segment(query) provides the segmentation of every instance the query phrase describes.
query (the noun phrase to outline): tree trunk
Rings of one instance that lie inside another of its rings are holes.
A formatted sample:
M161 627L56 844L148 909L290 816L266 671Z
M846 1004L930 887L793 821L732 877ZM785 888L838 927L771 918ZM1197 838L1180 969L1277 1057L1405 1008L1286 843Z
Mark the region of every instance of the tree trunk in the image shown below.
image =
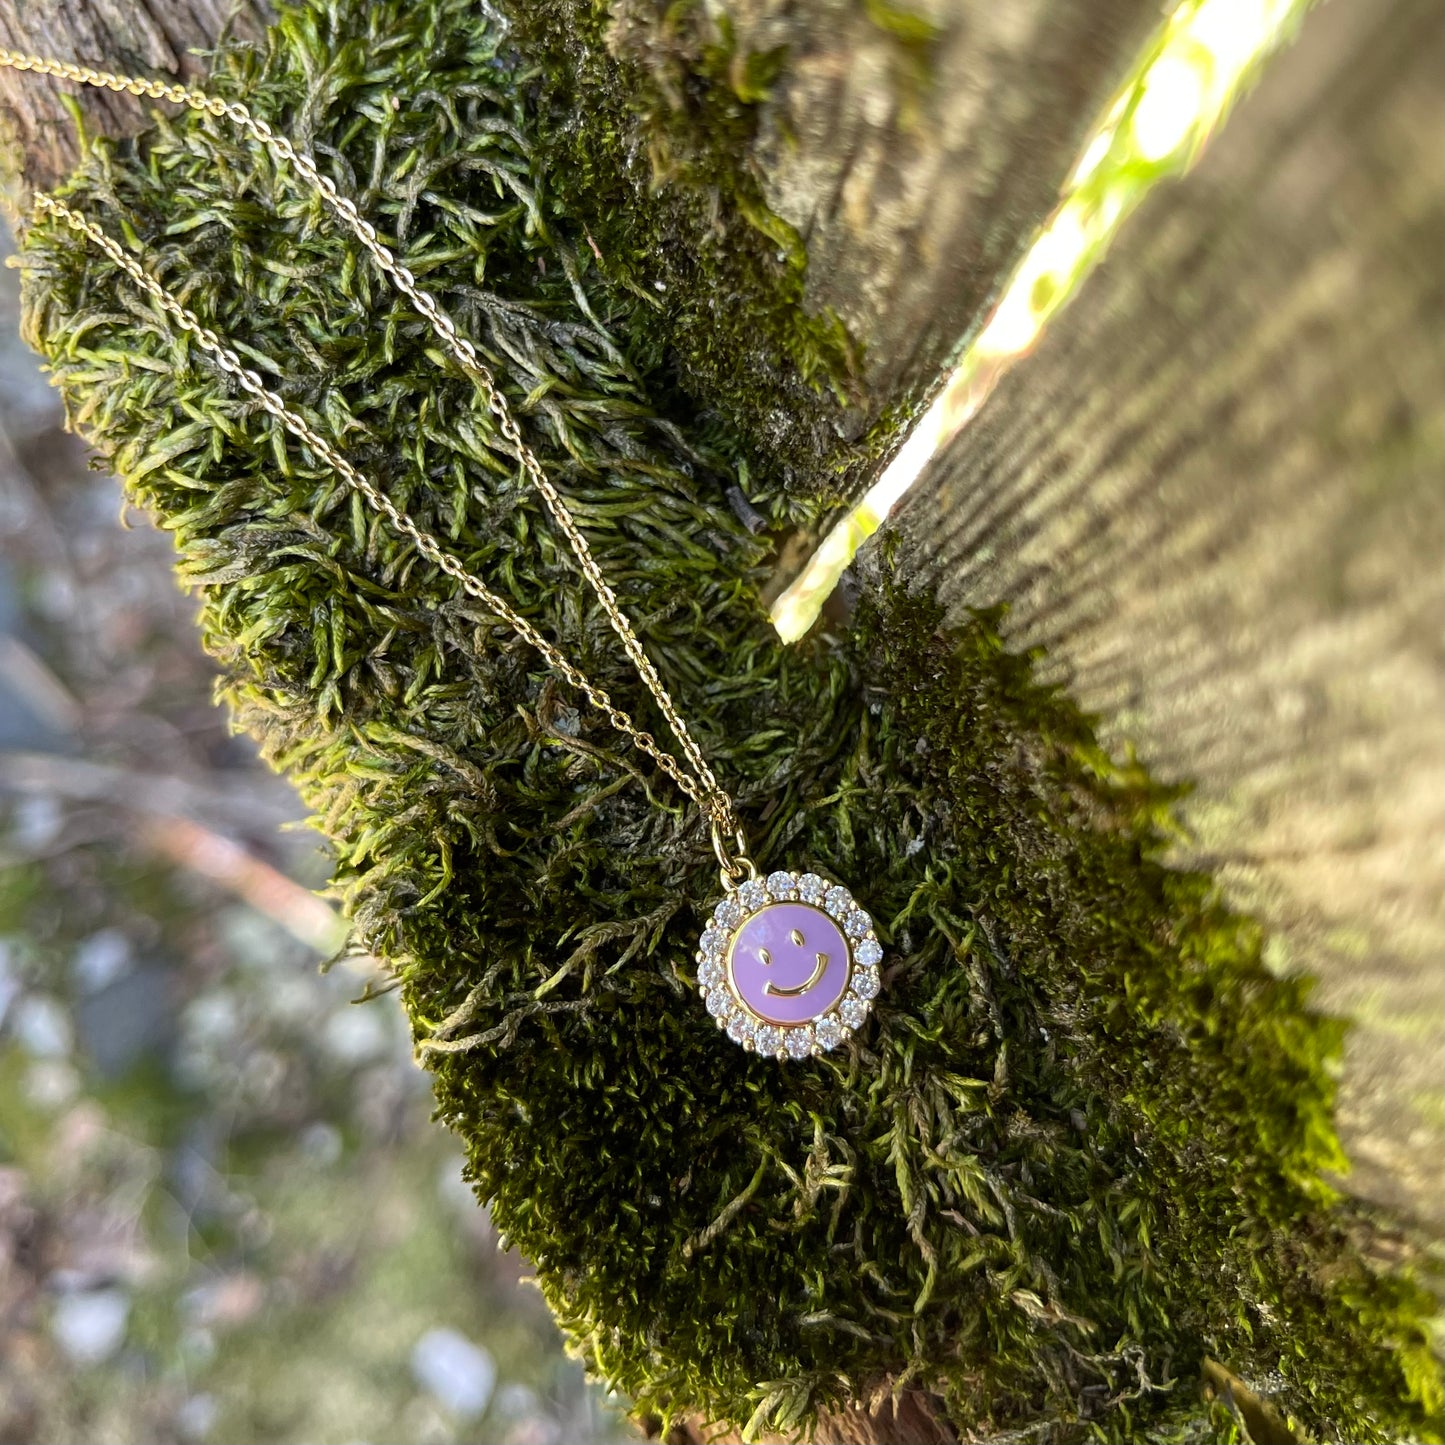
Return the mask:
M1099 271L938 464L901 521L915 567L957 609L1008 601L1013 640L1046 649L1051 672L1165 775L1194 783L1183 862L1219 870L1233 897L1274 926L1277 965L1319 975L1322 1005L1353 1018L1342 1117L1359 1192L1439 1220L1438 1134L1445 1045L1438 994L1445 705L1439 624L1442 607L1442 358L1440 13L1429 1L1337 0L1314 14L1187 180L1157 193L1136 213Z

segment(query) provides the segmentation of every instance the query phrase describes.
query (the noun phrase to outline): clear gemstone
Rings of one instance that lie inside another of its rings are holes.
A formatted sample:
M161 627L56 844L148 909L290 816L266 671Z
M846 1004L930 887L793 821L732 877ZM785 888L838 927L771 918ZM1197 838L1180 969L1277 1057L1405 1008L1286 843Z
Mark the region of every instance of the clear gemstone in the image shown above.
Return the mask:
M739 1012L730 1019L727 1025L727 1032L729 1037L739 1044L744 1044L754 1038L757 1026L746 1014Z
M784 1045L789 1056L795 1059L805 1058L811 1053L813 1044L813 1030L810 1026L790 1029L787 1034Z
M855 955L859 963L865 966L873 966L881 962L883 955L883 950L876 938L865 938L858 945L855 951Z
M714 925L724 930L728 930L737 924L742 919L742 910L737 900L730 896L720 902L714 912L713 921Z
M869 1011L868 1005L862 999L850 994L843 999L839 1005L838 1012L843 1022L851 1029L856 1029L864 1022Z
M829 885L826 880L815 874L804 874L798 882L798 894L805 901L812 903L819 903L828 891Z
M742 884L737 891L737 897L744 909L751 911L759 909L769 901L769 897L766 885L760 880L752 879Z
M710 989L722 982L724 975L724 969L720 960L715 958L708 958L701 963L698 970L698 984L705 989Z
M706 1005L710 1014L719 1019L725 1018L733 1012L734 1006L734 1000L731 994L727 989L718 987L712 990L707 996Z
M863 1000L870 1000L876 997L880 991L881 981L878 973L875 969L865 968L855 972L851 982L853 991Z
M791 897L796 887L797 880L794 874L784 871L777 871L768 876L767 883L767 888L772 897L779 900Z
M780 1029L771 1025L764 1025L757 1028L754 1038L754 1044L758 1054L770 1056L776 1055L782 1045L782 1034Z
M699 946L702 953L708 956L716 956L721 954L726 942L726 935L721 931L710 926L702 934Z
M827 1051L833 1049L843 1039L843 1031L836 1016L830 1013L817 1021L815 1028L815 1037L817 1044Z
M867 915L860 910L855 909L846 917L845 930L848 935L856 939L861 939L871 930L871 921Z
M827 911L836 918L844 918L852 908L852 900L848 891L840 886L834 886L829 888L825 896L824 903Z

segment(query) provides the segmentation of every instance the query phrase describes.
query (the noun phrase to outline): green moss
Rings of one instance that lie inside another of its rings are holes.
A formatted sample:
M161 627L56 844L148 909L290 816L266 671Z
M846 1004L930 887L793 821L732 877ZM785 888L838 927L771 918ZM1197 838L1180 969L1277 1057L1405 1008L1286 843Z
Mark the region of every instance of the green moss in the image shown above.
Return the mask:
M174 539L238 719L301 787L331 842L359 940L394 966L444 1118L465 1140L476 1191L527 1256L568 1337L592 1369L645 1409L790 1430L883 1384L928 1390L960 1429L988 1432L1048 1419L1049 1438L1208 1438L1221 1408L1199 1399L1203 1358L1217 1358L1311 1433L1362 1440L1439 1430L1421 1286L1367 1268L1354 1221L1319 1177L1341 1163L1330 1118L1340 1026L1309 1011L1307 984L1266 970L1257 927L1223 908L1209 879L1162 866L1174 795L1105 755L1068 697L1040 687L985 614L952 634L879 563L850 632L783 649L757 601L773 544L750 532L728 497L765 467L723 417L680 428L678 398L695 385L628 278L588 267L587 229L555 189L581 152L557 141L549 102L471 0L318 1L286 14L265 55L231 54L215 82L321 153L492 360L702 742L739 799L763 866L812 864L856 885L891 946L886 994L861 1045L842 1056L787 1069L740 1054L696 1004L689 955L718 885L710 845L695 816L497 622L465 600L217 376L98 258L44 224L27 237L28 331L50 360L76 419ZM125 217L165 275L320 427L631 708L656 723L607 628L472 392L318 208L215 122L186 117L88 158L70 193L117 234Z
M645 300L625 343L635 364L660 381L656 404L684 409L698 434L715 436L763 469L758 483L830 500L850 493L874 452L859 437L864 398L860 351L835 313L803 306L807 254L795 229L769 209L746 149L757 127L757 110L787 59L782 49L751 53L739 49L726 14L715 20L701 4L660 5L642 0L607 6L588 0L519 0L506 6L527 67L525 83L534 98L538 142L553 161L554 190L569 220L582 226L607 278Z

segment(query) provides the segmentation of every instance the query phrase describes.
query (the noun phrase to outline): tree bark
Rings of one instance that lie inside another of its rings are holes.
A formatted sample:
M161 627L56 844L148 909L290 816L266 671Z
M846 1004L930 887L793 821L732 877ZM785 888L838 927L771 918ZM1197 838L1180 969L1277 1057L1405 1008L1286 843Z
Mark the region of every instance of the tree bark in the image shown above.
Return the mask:
M1431 3L1336 0L1313 14L1189 179L1152 196L1130 222L1105 263L939 463L901 520L918 571L957 609L1006 601L1017 645L1044 647L1052 672L1163 774L1194 783L1181 861L1218 870L1235 900L1273 925L1278 964L1318 974L1323 1006L1353 1018L1341 1119L1359 1193L1439 1219L1438 1137L1445 1044L1440 1006L1442 774L1445 769L1445 669L1442 665L1442 355L1440 15Z
M196 78L205 71L203 52L215 46L225 33L258 37L272 12L267 0L0 0L0 47L83 64L114 72ZM62 98L77 87L0 69L0 188L11 216L24 209L30 190L49 188L69 170L77 154L76 125ZM76 96L87 131L114 136L133 133L145 124L149 107L128 96L87 88Z

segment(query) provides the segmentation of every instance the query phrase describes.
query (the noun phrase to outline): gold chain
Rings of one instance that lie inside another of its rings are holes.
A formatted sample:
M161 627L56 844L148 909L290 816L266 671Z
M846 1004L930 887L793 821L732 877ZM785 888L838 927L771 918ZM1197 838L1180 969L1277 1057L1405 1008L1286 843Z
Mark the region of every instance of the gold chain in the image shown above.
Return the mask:
M710 820L714 849L728 883L753 870L731 798L718 782L594 558L583 532L524 438L491 370L435 299L380 239L376 229L310 158L237 101L226 101L180 83L125 76L0 48L0 67L47 75L103 89L172 102L233 123L293 169L352 231L374 262L426 320L483 397L498 426L562 532L633 665L662 712L692 772L612 702L606 691L574 666L523 617L470 572L263 384L239 356L92 222L47 195L36 195L37 208L55 215L99 247L215 358L218 365L418 547L424 557L499 614L645 754L651 756Z

